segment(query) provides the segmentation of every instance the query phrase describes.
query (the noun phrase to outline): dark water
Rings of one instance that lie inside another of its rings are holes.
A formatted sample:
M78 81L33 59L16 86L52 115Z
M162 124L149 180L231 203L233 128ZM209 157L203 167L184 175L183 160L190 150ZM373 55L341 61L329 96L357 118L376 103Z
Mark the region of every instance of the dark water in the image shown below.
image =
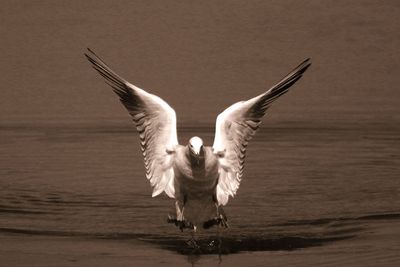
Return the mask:
M293 123L265 124L249 146L244 179L236 197L226 207L230 228L224 231L220 247L215 229L199 234L200 249L194 250L185 243L190 234L181 232L172 225L166 223L167 214L173 212L173 201L165 197L151 198L151 190L145 176L136 133L129 122L99 122L83 123L4 123L0 125L0 241L0 256L7 260L9 266L24 263L22 255L32 263L62 265L74 264L93 265L98 258L106 265L164 264L227 265L329 265L392 266L400 263L400 125L386 123ZM179 128L181 142L194 135L200 135L211 144L214 129L201 126Z

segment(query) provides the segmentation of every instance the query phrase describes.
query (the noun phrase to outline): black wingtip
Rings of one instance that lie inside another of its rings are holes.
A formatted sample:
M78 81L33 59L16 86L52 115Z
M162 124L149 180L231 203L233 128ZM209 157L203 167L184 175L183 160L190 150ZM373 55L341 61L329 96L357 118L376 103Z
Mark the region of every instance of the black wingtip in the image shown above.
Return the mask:
M306 65L306 68L305 66L306 70L310 65L311 67L312 62L311 58L308 58L302 63Z
M311 65L312 61L311 63L311 58L308 58L304 60L299 66L300 67L307 68Z
M89 59L90 58L96 57L94 58L97 58L101 60L97 55L91 48L87 47L87 52L83 54Z
M293 72L300 76L310 67L312 63L311 62L311 58L308 58L306 59L295 68L288 76L289 76L294 73Z
M87 51L83 53L86 58L87 58L90 62L93 57L92 55L96 56L96 54L88 47L87 46Z
M295 69L305 68L306 67L310 65L311 65L312 61L311 63L311 58L307 58L301 62Z

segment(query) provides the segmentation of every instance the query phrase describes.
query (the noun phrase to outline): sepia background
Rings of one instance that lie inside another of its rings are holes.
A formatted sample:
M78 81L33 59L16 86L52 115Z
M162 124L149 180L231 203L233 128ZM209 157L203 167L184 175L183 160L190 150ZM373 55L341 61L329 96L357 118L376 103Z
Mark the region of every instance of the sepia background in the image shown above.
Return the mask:
M9 267L23 264L44 265L93 265L178 264L217 265L222 258L222 265L321 265L394 265L399 262L400 207L399 156L400 111L399 92L400 3L396 1L253 1L2 1L0 9L0 85L0 256ZM92 49L123 77L132 83L161 97L175 109L178 119L178 138L183 145L193 135L202 136L208 145L212 144L215 118L224 109L235 102L248 99L266 90L306 58L311 57L313 64L292 90L273 105L248 150L245 177L236 197L227 205L231 228L225 235L222 257L212 248L204 255L191 254L184 241L189 236L164 222L174 203L165 197L151 199L151 189L145 178L138 138L129 116L112 91L92 68L83 55L88 46Z

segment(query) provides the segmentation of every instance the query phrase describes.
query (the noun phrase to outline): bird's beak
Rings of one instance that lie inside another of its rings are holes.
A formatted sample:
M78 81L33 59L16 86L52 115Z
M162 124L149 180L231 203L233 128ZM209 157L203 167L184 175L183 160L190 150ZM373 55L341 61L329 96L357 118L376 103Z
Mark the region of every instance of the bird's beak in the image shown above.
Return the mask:
M203 148L203 146L198 146L200 147L195 147L193 148L193 152L196 156L200 156L201 152Z

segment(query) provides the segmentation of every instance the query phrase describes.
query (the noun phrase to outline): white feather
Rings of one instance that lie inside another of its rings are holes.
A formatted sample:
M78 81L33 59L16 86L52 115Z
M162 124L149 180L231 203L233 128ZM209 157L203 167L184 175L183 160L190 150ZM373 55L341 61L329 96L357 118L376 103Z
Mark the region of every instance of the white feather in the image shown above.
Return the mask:
M107 83L113 88L115 93L119 96L122 103L126 108L132 117L140 136L140 140L146 171L146 176L153 188L152 197L156 196L165 191L169 197L174 198L175 191L174 186L174 177L173 162L175 149L178 144L176 125L176 115L174 110L164 101L159 97L149 93L128 82L114 72L95 54L90 50L86 56L96 70L105 78Z
M243 173L245 153L248 143L255 133L258 128L262 118L265 115L266 111L275 100L286 92L302 75L311 64L309 59L307 59L269 90L262 94L249 100L235 103L226 109L217 116L215 137L213 145L213 152L219 156L219 179L216 194L219 205L226 205L228 201L229 196L234 196L239 187Z

